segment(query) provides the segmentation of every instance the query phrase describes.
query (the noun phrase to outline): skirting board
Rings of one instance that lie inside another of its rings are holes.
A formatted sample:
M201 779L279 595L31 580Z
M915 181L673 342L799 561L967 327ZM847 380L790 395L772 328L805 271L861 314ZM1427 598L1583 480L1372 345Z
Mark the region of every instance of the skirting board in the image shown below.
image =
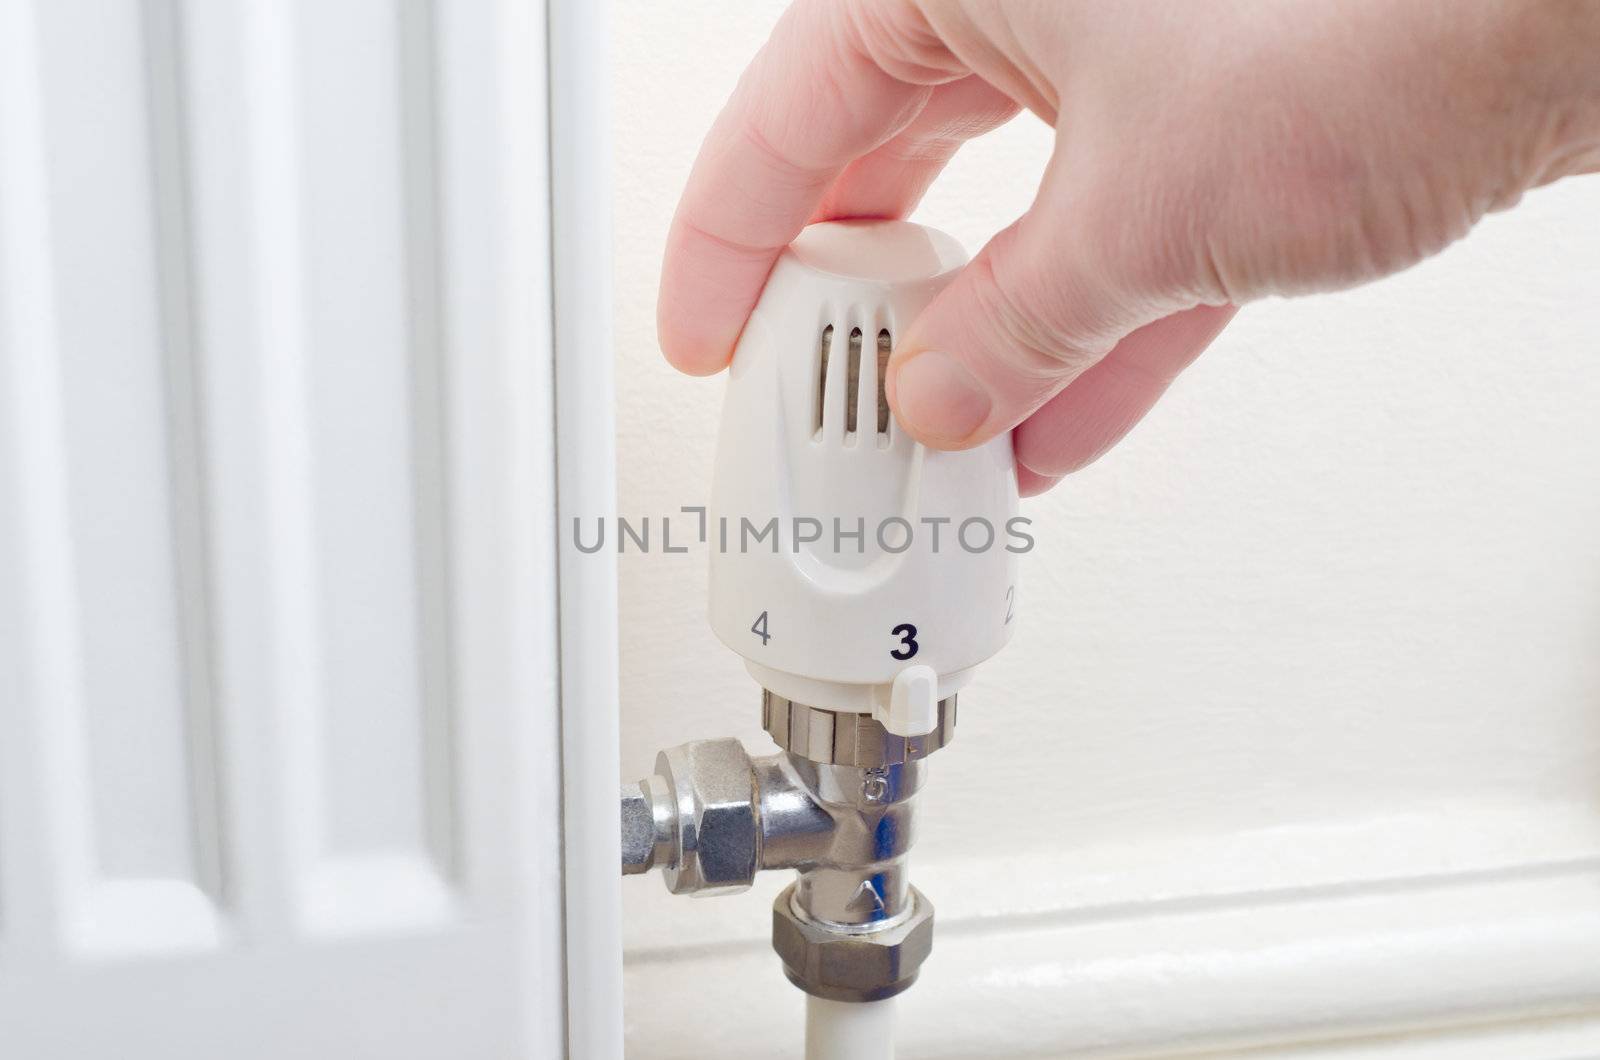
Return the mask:
M935 951L917 985L900 999L900 1055L923 1058L1234 1056L1376 1058L1514 1056L1526 1060L1600 1056L1600 858L1593 856L1594 825L1575 815L1528 848L1494 827L1476 831L1481 857L1437 857L1447 829L1409 851L1432 871L1392 871L1370 878L1317 881L1288 870L1272 886L1230 890L1200 883L1217 865L1198 864L1188 889L1123 876L1125 902L1008 902L1021 912L984 911L974 896L975 879L962 871L930 872L935 904L942 876L954 908L942 907ZM783 980L743 901L739 939L689 948L647 945L631 953L626 976L629 1058L799 1057L803 1007L798 993ZM1082 859L1060 854L1055 878L1084 880ZM992 874L988 886L1050 874L1036 863L1024 875ZM1301 850L1313 837L1302 832L1290 846ZM1259 881L1263 862L1249 859ZM667 914L651 899L649 912Z

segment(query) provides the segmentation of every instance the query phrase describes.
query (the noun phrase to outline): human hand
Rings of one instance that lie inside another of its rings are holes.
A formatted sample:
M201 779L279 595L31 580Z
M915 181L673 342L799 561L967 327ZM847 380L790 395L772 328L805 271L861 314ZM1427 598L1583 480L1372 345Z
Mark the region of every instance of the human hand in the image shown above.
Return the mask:
M1461 237L1486 213L1513 205L1526 189L1600 164L1600 3L1352 0L1336 4L1233 2L1062 3L1051 0L800 0L785 14L704 141L669 234L658 308L660 343L672 364L695 375L723 369L780 251L811 221L906 216L962 142L997 127L1024 106L1056 129L1056 146L1030 211L995 237L911 325L889 364L888 393L900 423L923 443L943 449L973 446L1014 427L1021 488L1033 494L1095 459L1123 437L1248 299L1345 287L1405 268Z

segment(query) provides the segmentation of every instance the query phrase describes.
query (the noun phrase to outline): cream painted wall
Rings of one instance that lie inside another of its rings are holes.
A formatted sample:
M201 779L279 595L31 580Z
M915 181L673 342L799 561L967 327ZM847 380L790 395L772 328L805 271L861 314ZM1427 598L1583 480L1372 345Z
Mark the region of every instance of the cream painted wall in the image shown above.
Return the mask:
M934 761L917 857L919 883L938 903L943 924L980 940L991 917L1095 915L1173 896L1303 888L1572 862L1600 851L1600 177L1542 190L1437 259L1389 281L1340 295L1252 305L1115 453L1026 506L1040 543L1024 564L1017 638L964 695L960 739ZM663 234L701 135L782 4L619 0L615 10L617 371L621 512L657 516L706 498L721 384L673 374L654 344L654 300ZM753 683L705 625L705 553L621 557L623 774L645 774L659 746L733 733L765 752ZM627 880L630 1055L750 1055L738 1039L678 1010L695 947L761 949L774 882L743 897L693 903L667 897L657 880ZM1046 128L1026 115L958 157L916 217L977 246L1026 207L1050 144ZM751 958L756 978L719 989L799 1010L772 959ZM1046 1040L998 1028L994 1055L1085 1045L1068 1026ZM1135 1022L1148 1042L1202 1041L1157 1013L1130 1013L1103 1035ZM929 982L961 973L935 956L906 1009ZM975 960L1000 959L1005 942L969 946ZM965 1055L935 1035L918 1055Z

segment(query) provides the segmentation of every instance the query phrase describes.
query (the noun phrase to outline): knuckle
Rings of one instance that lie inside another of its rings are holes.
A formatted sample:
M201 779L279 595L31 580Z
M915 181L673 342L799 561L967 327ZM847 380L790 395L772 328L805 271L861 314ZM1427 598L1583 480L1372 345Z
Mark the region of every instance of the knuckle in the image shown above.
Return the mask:
M984 253L972 262L974 299L981 318L1005 343L1000 355L1010 358L1008 367L1022 375L1050 379L1079 372L1100 358L1111 343L1095 320L1097 302L1065 280L1044 275L1049 270L1033 270L1031 275L1015 268L997 264L995 257Z
M950 51L913 0L848 0L842 6L843 13L848 20L859 48L875 64L895 79L914 84L939 83L960 75L966 69Z

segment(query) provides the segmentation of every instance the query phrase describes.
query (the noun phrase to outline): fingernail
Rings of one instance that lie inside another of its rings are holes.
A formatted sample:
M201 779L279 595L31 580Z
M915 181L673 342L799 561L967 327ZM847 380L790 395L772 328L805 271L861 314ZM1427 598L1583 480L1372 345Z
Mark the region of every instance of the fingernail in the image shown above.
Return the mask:
M951 444L962 442L983 426L990 414L992 403L989 393L958 359L942 350L928 350L914 356L899 368L895 378L895 393L898 415L913 433L926 440Z

